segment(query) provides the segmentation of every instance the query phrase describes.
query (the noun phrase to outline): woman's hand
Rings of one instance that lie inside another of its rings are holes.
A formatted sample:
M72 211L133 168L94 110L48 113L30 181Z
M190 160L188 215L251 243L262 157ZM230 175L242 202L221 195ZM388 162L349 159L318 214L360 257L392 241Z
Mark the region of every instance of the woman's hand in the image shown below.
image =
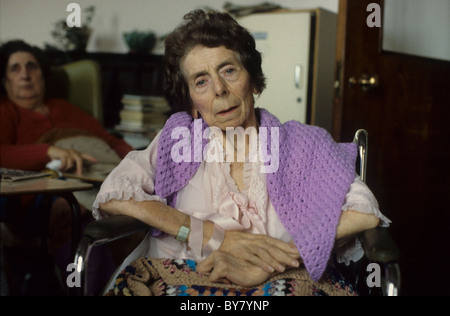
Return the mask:
M82 175L83 159L91 162L97 162L97 159L88 154L80 153L76 151L71 149L67 150L56 146L50 146L47 152L47 154L51 160L57 159L61 161L60 170L63 171L67 171L75 167L75 170L78 175Z
M271 277L272 273L266 271L251 263L219 250L215 251L205 260L197 266L196 271L203 273L209 273L209 281L213 282L231 284L247 287L255 286L264 282Z
M228 231L219 249L211 254L204 260L197 265L197 272L210 273L210 280L213 282L231 282L238 285L247 286L258 284L266 280L274 273L279 272L283 272L287 266L294 267L298 267L300 257L298 251L293 243L287 243L277 239L264 235L259 235L242 232L232 231Z
M297 267L300 265L298 260L300 257L297 249L293 243L287 243L275 238L266 235L245 233L246 232L232 231L227 231L225 237L219 249L224 252L232 254L235 256L251 263L270 273L276 270L276 271L283 272L286 266Z

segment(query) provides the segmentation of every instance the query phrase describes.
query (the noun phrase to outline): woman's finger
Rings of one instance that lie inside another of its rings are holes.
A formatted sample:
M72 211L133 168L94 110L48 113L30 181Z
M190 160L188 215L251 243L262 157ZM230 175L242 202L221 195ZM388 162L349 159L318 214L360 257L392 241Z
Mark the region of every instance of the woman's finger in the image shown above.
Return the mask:
M76 172L79 175L81 175L83 170L83 159L82 157L79 153L75 152L74 151L72 156L75 162Z
M219 249L224 252L228 253L253 265L258 267L264 271L270 273L275 272L273 271L283 272L287 266L294 267L298 267L300 264L299 259L300 257L297 249L293 243L288 243L275 238L260 234L261 235L232 231L227 231L223 243Z
M274 260L280 263L285 266L287 265L294 267L298 267L300 263L299 260L300 256L296 247L293 243L286 243L280 240L272 239L274 238L270 238L263 241L267 244L259 249L259 255L263 258L267 258L268 255Z
M94 157L88 154L82 153L81 154L81 158L82 156L83 160L86 160L92 162L98 162L98 160Z
M211 282L231 284L233 279L235 281L234 283L238 284L237 280L242 279L242 277L236 275L243 272L242 266L236 258L230 254L225 253L220 251L215 251L212 255L208 256L211 258L208 264L213 263L211 270L209 274L209 281ZM240 271L237 274L236 271Z
M58 159L60 159L60 163L59 170L63 171L67 169L66 168L68 164L68 160L67 156L62 156Z
M220 282L227 279L227 269L228 265L226 261L225 263L226 257L221 257L223 258L216 258L214 266L212 270L209 275L209 281L212 282Z
M205 259L199 263L198 263L196 267L196 271L202 273L207 273L211 271L214 266L216 252L213 252Z
M274 272L272 271L277 270L279 272L283 272L285 269L286 262L285 258L286 254L282 252L281 251L282 255L275 256L274 253L278 249L273 249L272 251L268 251L265 249L261 248L257 248L253 250L253 252L254 256L266 264L271 270L269 270L266 268L263 269L269 272Z
M278 261L274 260L271 256L264 252L264 250L260 248L254 248L252 249L250 248L246 251L242 252L238 257L270 273L274 272L275 270L280 271L284 270L284 268Z
M248 287L256 285L266 280L270 277L271 273L268 273L256 266L240 258L236 257L229 253L219 252L217 256L214 257L214 266L209 275L209 281L232 284Z
M297 248L293 242L288 243L281 240L267 236L261 235L264 239L264 243L265 242L274 247L280 250L293 256L299 256L299 253Z

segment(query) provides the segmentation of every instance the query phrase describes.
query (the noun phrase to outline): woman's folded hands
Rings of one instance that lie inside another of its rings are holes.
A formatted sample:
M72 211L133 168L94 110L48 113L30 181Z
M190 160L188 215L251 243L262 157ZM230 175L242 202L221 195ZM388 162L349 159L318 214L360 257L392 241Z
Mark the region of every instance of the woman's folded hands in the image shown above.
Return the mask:
M209 273L209 281L214 282L231 283L237 285L248 287L257 285L264 282L273 275L284 271L289 267L298 267L301 259L297 249L293 243L287 243L277 239L264 235L259 235L235 231L228 231L219 249L215 251L204 260L197 265L197 272Z

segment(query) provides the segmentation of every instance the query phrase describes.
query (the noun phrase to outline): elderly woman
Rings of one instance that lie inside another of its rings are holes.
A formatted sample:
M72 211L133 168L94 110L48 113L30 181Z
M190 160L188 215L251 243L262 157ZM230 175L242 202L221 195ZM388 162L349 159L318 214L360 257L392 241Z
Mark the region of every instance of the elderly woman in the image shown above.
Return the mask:
M46 80L50 72L41 50L17 39L3 44L0 49L0 167L4 168L42 171L51 160L60 160L60 171L74 170L78 173L82 173L83 161L97 161L94 157L72 149L68 150L40 140L57 131L68 131L98 137L106 143L122 158L133 148L125 142L109 134L96 119L64 100L46 98L45 93ZM50 216L48 224L49 245L51 253L55 253L69 240L72 220L70 207L64 199L52 197L47 200L42 196L28 195L19 199L1 198L2 211L12 210L7 222L1 224L1 233L2 243L8 245L36 244L36 239L40 241L41 227L45 224L45 217L42 211L50 208ZM93 217L81 204L83 216L89 220ZM66 262L62 270L65 271Z
M74 150L67 150L48 143L38 142L46 133L59 129L77 129L100 138L108 144L120 157L124 157L132 148L122 140L110 135L97 120L80 109L64 100L46 98L45 93L46 78L49 72L42 53L38 48L29 45L22 41L11 41L4 44L0 49L0 71L2 92L6 92L6 97L0 98L0 143L1 167L14 169L35 170L42 170L50 160L61 160L60 171L75 169L77 173L82 173L83 160L95 161L94 157Z
M246 287L256 286L284 272L306 268L312 281L319 281L324 273L334 244L347 244L356 233L388 221L378 210L376 201L370 191L355 175L355 147L350 144L336 144L326 132L319 128L303 125L297 122L282 124L266 110L255 108L255 95L262 93L265 87L265 80L261 67L261 55L255 48L255 42L251 35L226 13L194 11L185 16L186 21L167 37L165 55L166 83L165 88L170 102L184 111L174 114L146 150L130 153L104 182L94 204L94 216L99 217L122 214L134 217L152 227L151 232L125 262L124 266L138 257L184 259L195 261L195 272L208 276L208 282ZM358 258L359 253L347 252L346 259ZM235 146L235 138L244 145ZM255 138L258 146L251 146Z

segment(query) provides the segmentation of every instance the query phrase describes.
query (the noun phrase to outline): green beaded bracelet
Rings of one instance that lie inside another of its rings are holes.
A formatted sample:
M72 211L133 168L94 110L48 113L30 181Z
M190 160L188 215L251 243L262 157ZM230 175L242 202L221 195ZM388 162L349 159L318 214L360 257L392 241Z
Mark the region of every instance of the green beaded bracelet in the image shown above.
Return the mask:
M176 239L182 242L185 242L190 231L190 229L189 228L185 226L181 226L176 237Z

